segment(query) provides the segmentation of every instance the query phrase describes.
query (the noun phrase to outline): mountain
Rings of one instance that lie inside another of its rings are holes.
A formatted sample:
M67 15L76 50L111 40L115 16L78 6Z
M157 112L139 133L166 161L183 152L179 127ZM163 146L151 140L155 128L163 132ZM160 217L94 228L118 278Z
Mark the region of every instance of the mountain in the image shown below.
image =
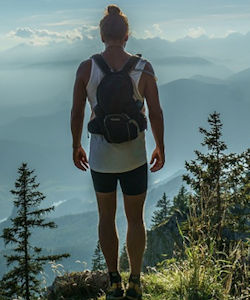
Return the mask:
M228 79L230 82L238 82L247 83L245 82L249 83L250 81L250 68L246 68L248 69L245 69L241 71L230 76Z
M218 63L211 62L207 59L201 57L189 56L191 57L185 56L172 56L168 57L164 57L152 58L151 62L155 71L157 77L160 81L160 84L166 83L175 80L182 78L187 78L197 75L195 74L200 74L206 77L218 77L222 80L232 74L232 70L225 66Z
M147 248L145 252L143 263L143 269L146 270L146 267L149 266L153 267L159 262L165 259L169 259L173 257L173 253L178 249L182 249L182 238L179 232L176 220L178 220L179 224L187 219L179 214L173 214L164 222L153 229L148 231L147 234L148 239L147 244Z
M184 161L194 158L194 149L201 149L202 137L198 130L200 126L208 128L207 120L208 114L215 110L221 113L221 118L223 125L223 137L231 152L241 152L249 145L246 137L249 135L250 126L249 122L250 98L249 71L247 70L221 81L215 78L181 79L159 86L160 101L164 113L166 156L166 163L163 169L155 174L149 173L149 184L153 185L155 181L168 177L172 173L184 167ZM95 197L90 176L86 173L84 174L74 166L72 158L70 124L70 104L64 100L59 107L54 106L48 114L38 115L36 110L33 116L30 109L29 116L23 116L4 124L0 128L0 153L2 160L0 172L0 201L2 209L0 213L0 220L9 215L11 208L10 196L8 192L14 184L17 169L20 163L25 160L29 162L31 168L35 169L39 177L43 190L48 197L48 204L59 202L61 211L58 216L63 214L63 208L70 204L66 201L63 205L61 201L74 198L82 199L83 203L90 203L86 206L91 210L95 201ZM87 125L90 111L87 103L82 136L82 143L88 154L89 141L87 135ZM147 155L149 161L155 145L152 133L149 129L146 133ZM71 213L75 213L76 209L72 208ZM35 104L31 106L35 109ZM40 108L45 107L41 104Z
M223 139L228 145L230 151L241 151L249 146L246 138L250 128L248 113L250 108L250 103L243 92L248 90L248 84L242 85L242 92L239 94L237 89L231 82L227 81L225 83L215 84L203 82L191 79L180 79L160 86L159 91L162 106L165 116L166 137L168 137L168 155L170 164L177 164L181 157L188 161L192 156L193 150L201 148L200 144L202 137L198 130L199 127L208 127L207 120L208 114L215 110L221 114L221 120L223 124ZM177 153L179 157L176 157Z
M148 193L148 195L146 199L145 212L145 219L148 226L151 225L151 219L154 211L157 209L156 206L157 201L161 199L164 193L165 192L167 196L171 201L175 195L177 195L178 192L182 184L183 185L188 189L186 183L182 180L182 176L185 172L181 171L179 175L174 176L169 179L164 180L159 183L152 186Z
M196 75L192 76L188 79L192 79L200 81L205 83L218 84L224 84L225 82L225 80L215 77L204 76L199 74L198 76L198 74Z
M206 37L202 39L181 39L174 42L159 38L136 39L135 37L131 36L127 43L126 50L130 53L141 53L143 57L150 61L154 68L160 84L166 83L181 78L186 78L198 74L205 76L219 77L223 79L236 71L240 70L238 62L245 59L245 64L241 68L245 67L246 63L250 64L246 55L240 57L236 55L235 51L231 53L230 59L225 60L225 53L221 53L221 48L225 50L230 49L229 43L234 48L233 41L227 41L228 38L222 39L210 39ZM41 85L45 80L52 75L59 80L67 74L71 74L72 79L79 63L88 58L94 53L102 51L103 46L97 34L91 39L85 36L83 40L78 40L71 44L63 42L53 44L41 47L37 47L25 44L21 44L11 49L6 50L1 52L0 64L1 68L4 72L1 77L6 81L6 72L11 70L12 78L15 70L24 71L26 75L21 81L25 80L32 82L36 86L34 80L39 75L32 76L35 69L39 69L41 74L39 78L42 78ZM0 95L9 95L3 86ZM244 44L243 40L248 38L241 36L242 42ZM47 76L42 75L47 70ZM204 50L204 43L208 45ZM220 49L216 44L221 44ZM55 84L55 80L49 81ZM30 88L27 82L28 92ZM17 86L20 81L16 81ZM23 94L19 92L19 97ZM54 75L56 69L58 72ZM50 89L53 91L53 85ZM22 93L22 87L19 88ZM71 80L69 76L68 82ZM59 85L63 88L63 84ZM12 90L11 93L16 94ZM19 71L18 76L21 76ZM47 92L45 88L44 92Z
M72 236L78 233L79 228L73 226L74 222L78 223L81 218L85 220L82 221L88 223L88 215L92 219L97 217L92 217L97 214L97 203L95 198L93 202L88 202L86 198L84 199L72 199L63 200L60 202L54 202L55 208L55 212L52 211L49 215L49 219L54 221L61 226L66 228L70 222L70 218L72 218ZM147 226L150 226L152 214L156 207L156 203L162 196L164 192L172 199L178 192L182 184L182 170L181 172L177 172L177 174L163 180L155 186L149 186L145 202L145 222ZM123 233L125 233L125 218L122 193L120 187L118 187L117 214L118 223L121 223L120 227L122 228ZM14 205L8 218L0 223L0 233L4 227L7 227L11 225L10 219L15 217L17 209ZM38 237L42 237L44 234L46 235L39 240L46 245L54 245L54 238L48 237L42 230ZM63 240L65 238L64 234L68 234L66 229L62 229L60 238ZM41 208L47 207L45 199L41 204ZM59 234L53 230L49 230L53 236L53 234ZM0 248L3 248L3 242L0 238ZM60 244L56 243L57 247ZM50 242L46 240L50 239ZM119 220L123 219L122 222Z
M161 57L153 58L153 60L152 60L155 64L164 65L183 65L181 64L188 65L201 65L203 66L208 65L212 65L212 63L206 59L205 59L201 57L175 56L171 56L169 57Z
M0 202L1 208L0 215L0 219L10 215L12 204L13 195L9 191L14 188L14 183L17 177L17 170L23 160L27 162L29 167L35 170L36 175L38 176L37 180L40 184L39 190L46 196L44 203L47 206L66 199L70 201L73 197L80 207L82 203L82 211L91 210L93 207L91 203L95 201L95 195L92 186L91 178L74 167L71 147L56 145L47 146L39 145L29 142L16 141L0 139L1 170L0 171ZM72 207L71 209L65 208L65 213L70 212L76 212L76 207ZM22 134L22 129L19 133Z
M202 36L198 38L194 38L186 37L188 38L179 39L173 42L173 46L178 49L183 48L187 53L191 51L193 55L198 55L209 60L214 63L219 64L225 65L229 68L237 72L245 68L250 64L250 60L249 53L248 49L250 48L250 32L246 33L247 34L233 33L229 34L227 37L219 38L211 38L207 36Z
M64 109L55 113L39 116L21 117L7 124L2 125L0 128L0 138L2 139L6 137L11 140L26 142L28 143L31 142L38 145L49 146L64 146L69 144L70 136L70 129L69 125L70 121L70 110L66 110Z
M74 215L72 215L56 218L55 219L47 218L46 221L54 221L59 226L54 229L37 229L33 230L30 240L31 245L41 246L43 249L43 253L70 253L71 257L61 260L66 269L81 270L82 266L76 263L76 260L87 261L89 269L91 266L91 259L96 245L97 237L97 211ZM2 248L2 240L1 245L2 250L0 253L1 258L0 261L0 278L6 270L5 259L1 256L8 250ZM48 263L46 263L45 271L49 277L47 279L50 283L54 275ZM10 221L6 221L5 224L1 224L1 230Z
M87 262L87 268L91 268L91 261L98 237L97 235L98 217L97 206L95 202L95 210L76 214L71 214L58 217L47 217L45 221L54 221L58 227L54 229L33 229L30 241L32 245L35 245L43 248L44 253L62 253L67 252L71 254L71 258L63 259L62 264L69 270L79 270L83 267L76 264L76 260ZM180 174L176 177L172 177L169 181L164 181L159 184L157 188L151 188L147 195L145 203L145 220L146 228L150 227L151 218L157 202L164 192L171 197L177 194L182 182ZM119 189L118 196L117 214L116 219L120 242L120 250L123 244L125 240L127 224L123 204L121 191ZM0 239L0 278L7 269L5 265L5 261L2 256L9 248L4 248L4 244L2 239ZM16 217L16 207L12 211L11 216L0 224L0 232L2 232L3 228L11 226L10 218ZM48 264L45 269L49 276L49 281L52 281L53 275Z
M167 57L174 57L178 56L189 57L200 57L216 64L225 66L235 72L245 68L250 62L248 50L250 47L250 32L245 34L231 33L227 37L219 38L211 38L205 35L198 38L184 37L173 42L159 37L140 39L130 36L126 47L128 52L135 53L140 53L148 59L157 59ZM102 51L103 45L99 37L99 33L97 29L92 38L85 35L83 40L77 40L72 43L60 42L40 47L24 44L19 45L1 52L0 65L3 67L9 64L19 65L46 62L50 63L56 61L60 62L74 60L78 61L88 58L92 53Z
M240 97L243 101L249 102L250 90L250 84L249 86L250 80L250 67L239 72L233 74L229 76L224 79L217 78L200 75L195 75L190 77L190 79L192 79L207 83L216 84L224 84L230 87L232 92L234 92L234 96L238 98Z

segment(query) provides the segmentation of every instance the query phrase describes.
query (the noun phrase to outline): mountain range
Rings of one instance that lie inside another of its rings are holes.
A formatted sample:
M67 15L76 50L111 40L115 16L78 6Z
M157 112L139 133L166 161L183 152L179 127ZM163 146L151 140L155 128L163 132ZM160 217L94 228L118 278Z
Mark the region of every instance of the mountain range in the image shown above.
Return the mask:
M159 86L160 101L164 114L166 153L166 167L157 174L150 174L150 182L154 182L160 176L166 177L184 167L184 161L193 158L193 149L200 148L202 137L198 130L199 126L207 127L207 115L215 110L221 113L221 118L223 125L223 138L229 147L229 151L241 152L249 145L248 140L250 126L249 122L250 100L250 73L247 69L222 80L214 78L196 75L195 77L187 79L179 79ZM49 203L60 201L66 198L84 198L84 203L93 202L94 196L91 178L74 167L72 159L70 123L70 103L59 99L57 107L52 108L49 114L29 116L22 116L0 126L0 153L1 157L0 184L0 201L2 209L0 215L0 219L7 217L11 210L10 194L8 197L7 192L14 183L17 169L21 162L26 160L32 168L36 169L43 191L48 194ZM90 112L87 106L82 137L82 145L88 151L89 141L86 127ZM154 147L154 140L150 130L146 132L147 154L149 160ZM30 110L35 109L35 104L29 104ZM46 110L40 102L40 108Z
M67 270L81 270L83 266L75 264L77 260L87 263L87 268L91 269L91 261L98 237L97 235L98 229L98 220L97 205L95 201L92 206L92 211L76 213L77 205L73 214L70 214L71 208L67 215L62 215L58 217L51 217L52 213L46 218L46 221L53 221L57 224L57 228L53 229L33 229L30 242L32 244L43 248L43 253L62 253L67 252L71 254L71 258L63 259L62 263ZM171 200L178 192L182 184L186 185L182 180L183 169L169 178L160 181L149 188L145 205L145 225L148 230L151 225L151 220L153 212L156 208L156 204L159 199L159 195L163 195L164 191ZM121 190L119 188L118 193L118 200L116 221L119 234L120 246L121 250L126 237L126 227L127 223L123 207ZM5 248L3 240L0 238L0 278L7 270L3 254L9 253L10 247ZM16 217L16 208L14 208L8 219L0 223L0 232L5 228L11 226L11 218ZM53 278L53 274L48 263L44 271L48 274L49 283ZM63 208L64 213L70 205L72 200L64 202L61 206L68 202ZM79 207L80 211L83 208Z

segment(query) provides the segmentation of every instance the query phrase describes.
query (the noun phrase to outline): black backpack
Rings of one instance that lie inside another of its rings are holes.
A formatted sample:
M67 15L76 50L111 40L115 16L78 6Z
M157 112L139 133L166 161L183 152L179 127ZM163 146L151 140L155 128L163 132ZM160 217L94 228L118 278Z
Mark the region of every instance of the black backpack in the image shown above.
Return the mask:
M132 140L138 137L140 131L147 129L147 121L145 116L141 111L143 104L140 100L134 98L134 93L133 84L129 73L140 58L140 55L132 55L122 69L116 72L112 72L100 53L92 56L92 57L103 72L105 74L98 86L96 92L97 104L94 108L95 116L88 124L88 131L91 133L103 135L109 143L120 143Z

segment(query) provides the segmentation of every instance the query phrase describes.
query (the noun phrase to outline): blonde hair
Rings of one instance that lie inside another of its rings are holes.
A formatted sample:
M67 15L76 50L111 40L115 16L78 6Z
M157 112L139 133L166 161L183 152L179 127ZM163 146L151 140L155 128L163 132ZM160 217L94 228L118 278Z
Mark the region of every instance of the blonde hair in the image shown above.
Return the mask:
M114 4L110 5L106 8L104 16L101 20L99 25L100 27L100 32L103 38L108 41L111 40L123 40L124 37L129 33L129 29L128 20L127 16L121 12L120 8L117 5Z

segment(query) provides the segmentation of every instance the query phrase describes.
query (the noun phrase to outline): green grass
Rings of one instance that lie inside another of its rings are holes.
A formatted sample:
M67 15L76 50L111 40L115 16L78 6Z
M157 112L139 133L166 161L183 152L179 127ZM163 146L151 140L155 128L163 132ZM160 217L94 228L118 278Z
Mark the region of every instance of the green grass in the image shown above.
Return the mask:
M143 291L143 300L206 300L211 299L215 300L217 299L221 300L228 299L223 294L224 290L221 284L215 281L213 277L210 277L211 274L209 274L211 270L208 272L202 270L199 275L199 282L194 283L194 269L190 269L183 267L182 271L177 265L167 269L163 270L156 273L146 274L142 274L141 278L141 282ZM127 282L129 273L123 273L121 274L125 283ZM98 299L102 300L106 300L104 296Z

